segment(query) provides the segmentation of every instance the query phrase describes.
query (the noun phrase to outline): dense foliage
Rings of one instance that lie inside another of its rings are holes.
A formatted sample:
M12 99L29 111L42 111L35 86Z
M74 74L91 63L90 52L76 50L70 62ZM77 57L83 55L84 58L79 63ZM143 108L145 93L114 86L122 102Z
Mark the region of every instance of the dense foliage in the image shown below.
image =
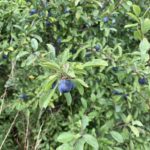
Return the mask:
M110 150L149 150L150 144L150 42L149 44L150 34L150 4L149 0L62 0L0 0L0 149L9 150L38 150Z

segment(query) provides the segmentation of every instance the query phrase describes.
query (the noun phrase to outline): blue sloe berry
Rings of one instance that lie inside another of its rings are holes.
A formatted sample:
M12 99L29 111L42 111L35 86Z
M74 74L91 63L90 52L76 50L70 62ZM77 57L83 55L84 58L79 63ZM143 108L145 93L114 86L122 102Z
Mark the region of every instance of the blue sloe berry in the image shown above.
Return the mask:
M116 91L118 90L114 90L113 89L112 94L117 95L122 95L122 92Z
M8 57L8 55L4 54L3 53L2 58L6 60Z
M121 96L125 99L127 99L129 95L130 94L124 94Z
M71 53L74 54L76 53L76 49L71 49Z
M60 92L61 93L65 93L70 92L73 88L74 90L75 85L74 84L71 80L63 79L65 80L60 80L58 87L58 88Z
M37 13L37 10L35 9L31 9L30 11L30 15L33 15Z
M48 12L48 17L52 16L51 15L51 12L49 10Z
M53 89L54 89L57 83L57 81L55 81L54 83L53 81L52 88Z
M62 38L60 36L57 40L57 43L60 44L61 44L62 40Z
M19 98L23 100L27 100L28 99L28 95L27 95L24 93L20 95Z
M99 51L101 49L100 46L101 45L96 44L94 48L97 50L95 51Z
M52 24L48 21L45 22L47 23L45 23L47 27L50 27L51 25Z
M85 56L85 58L88 62L90 59L91 55L92 54L87 52Z
M109 18L107 16L103 18L103 22L105 23L109 21Z
M115 73L116 72L118 71L118 67L112 67L112 69Z
M65 8L64 12L65 14L70 12L71 11L67 8Z
M140 77L138 81L140 85L144 85L147 84L147 79L145 77L141 77L141 79Z

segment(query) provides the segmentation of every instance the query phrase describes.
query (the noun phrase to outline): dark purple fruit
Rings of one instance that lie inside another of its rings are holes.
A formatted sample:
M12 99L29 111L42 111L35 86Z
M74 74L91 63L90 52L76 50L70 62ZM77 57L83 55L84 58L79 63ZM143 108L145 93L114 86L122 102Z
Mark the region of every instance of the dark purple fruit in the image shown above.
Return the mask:
M74 89L75 86L74 83L70 80L63 79L65 80L60 80L59 83L58 88L60 93L65 93L69 92L73 89Z
M67 8L65 8L64 12L65 14L70 12L71 11Z
M60 36L57 40L57 43L60 44L61 44L62 40L62 38Z
M94 48L95 48L96 51L99 51L101 49L100 46L101 45L96 44Z
M116 72L118 71L118 67L112 67L112 69L115 73Z
M147 79L144 77L141 78L140 77L138 81L140 85L144 85L147 84Z
M28 95L27 95L23 93L24 94L22 94L18 97L23 100L27 100L28 99Z
M45 22L47 23L45 23L47 27L50 27L51 25L52 24L48 21Z
M122 95L122 92L116 91L118 90L114 90L113 89L112 94L117 95Z
M109 18L107 16L103 18L103 22L105 23L109 21Z
M4 54L3 53L2 58L6 60L8 57L8 55Z
M33 15L37 13L37 10L36 9L32 9L31 11L30 9L30 15Z

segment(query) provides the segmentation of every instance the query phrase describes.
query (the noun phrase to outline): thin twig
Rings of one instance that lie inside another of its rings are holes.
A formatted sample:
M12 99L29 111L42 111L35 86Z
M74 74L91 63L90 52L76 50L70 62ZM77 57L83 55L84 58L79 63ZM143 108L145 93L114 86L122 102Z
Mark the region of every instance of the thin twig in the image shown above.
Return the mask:
M40 144L40 140L39 140L42 129L44 123L44 121L40 127L37 137L36 143L34 149L34 150L38 150L39 144Z
M145 16L148 12L150 10L150 6L149 9L148 7L143 16L144 18Z
M34 150L38 150L39 144L40 144L40 140L39 140L42 129L44 123L44 121L40 127L37 137L35 145ZM38 124L42 115L43 112L42 109L41 109L38 116L37 125L38 127Z
M0 108L0 115L1 115L4 103L4 100L7 94L7 88L5 88L5 90L2 96L0 97L2 102Z
M29 146L28 134L29 132L29 116L27 114L27 125L26 129L25 142L25 148L23 149L28 150Z
M0 146L0 150L1 150L10 132L13 126L14 125L19 113L18 111L12 123L11 124L11 125L6 135L5 136L5 137Z

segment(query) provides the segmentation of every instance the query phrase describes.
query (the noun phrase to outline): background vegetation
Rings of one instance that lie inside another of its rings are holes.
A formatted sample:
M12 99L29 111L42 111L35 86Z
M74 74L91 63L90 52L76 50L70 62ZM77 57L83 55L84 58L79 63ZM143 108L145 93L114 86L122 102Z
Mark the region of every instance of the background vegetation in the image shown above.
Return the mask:
M150 144L150 42L149 44L150 36L150 0L62 0L53 0L49 1L35 0L0 0L0 149L9 150L80 150L149 150ZM69 80L69 85L66 87L64 80ZM65 92L66 89L71 92Z

